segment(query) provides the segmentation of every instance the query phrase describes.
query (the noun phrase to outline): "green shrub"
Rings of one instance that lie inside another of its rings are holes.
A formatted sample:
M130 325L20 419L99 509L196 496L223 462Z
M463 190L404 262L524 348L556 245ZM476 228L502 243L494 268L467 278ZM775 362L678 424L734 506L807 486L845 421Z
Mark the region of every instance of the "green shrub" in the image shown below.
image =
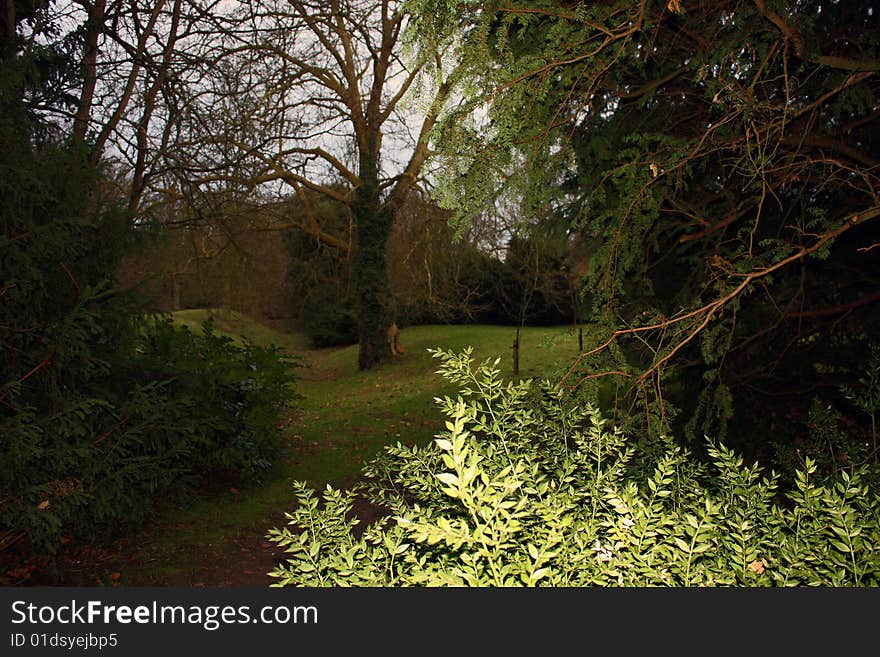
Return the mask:
M75 390L67 390L52 408L38 405L43 400L21 384L9 388L8 400L18 410L0 418L0 537L27 536L31 545L40 552L54 552L65 534L92 539L115 535L123 528L139 524L156 512L158 500L191 495L193 485L216 475L239 481L253 478L269 467L280 446L280 431L276 426L280 406L293 400L291 362L273 348L267 349L248 344L237 346L207 325L202 335L172 325L170 320L150 320L108 356L106 371Z
M280 450L281 432L277 429L279 409L297 397L292 390L293 368L299 365L297 360L283 353L280 347L260 347L245 339L239 347L230 337L215 333L211 320L202 323L202 333L193 333L188 328L175 326L168 318L150 320L135 348L140 357L133 360L136 373L151 372L153 377L167 379L166 386L169 396L186 408L192 430L187 433L193 452L187 461L194 472L222 474L236 479L245 479L267 469Z
M438 400L449 419L434 444L422 447L395 446L366 467L367 483L361 491L325 490L321 498L301 482L294 487L298 504L287 527L269 530L269 538L287 550L287 559L271 573L279 586L459 586L713 586L876 586L880 581L880 504L862 469L854 468L820 482L812 461L796 477L792 490L781 491L775 474L766 476L719 443L708 445L709 462L701 462L666 437L636 443L607 423L593 406L567 403L548 384L502 382L496 365L486 362L472 369L468 352L458 355L437 351L442 375L461 386L459 398ZM359 491L390 513L357 534L350 510Z

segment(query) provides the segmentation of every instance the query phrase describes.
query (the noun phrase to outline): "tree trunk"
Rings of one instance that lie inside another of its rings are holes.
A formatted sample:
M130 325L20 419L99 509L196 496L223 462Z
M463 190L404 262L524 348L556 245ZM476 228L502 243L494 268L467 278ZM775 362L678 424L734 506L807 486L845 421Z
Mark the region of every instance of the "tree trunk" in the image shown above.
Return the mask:
M180 275L172 275L172 310L181 310L181 296L182 280Z
M365 370L390 357L390 350L386 341L387 329L392 320L389 309L390 291L386 258L387 244L393 222L393 209L381 202L378 175L377 159L361 158L361 184L356 193L354 204L355 233L352 251L352 275L357 302L359 349L359 369Z
M88 18L86 22L85 46L82 64L82 73L83 79L81 95L74 119L73 138L75 142L82 143L86 139L88 131L94 94L97 83L97 67L98 43L104 28L106 5L106 0L97 0L88 10Z
M517 326L514 341L512 346L513 352L513 375L519 375L519 367L520 345L520 326Z

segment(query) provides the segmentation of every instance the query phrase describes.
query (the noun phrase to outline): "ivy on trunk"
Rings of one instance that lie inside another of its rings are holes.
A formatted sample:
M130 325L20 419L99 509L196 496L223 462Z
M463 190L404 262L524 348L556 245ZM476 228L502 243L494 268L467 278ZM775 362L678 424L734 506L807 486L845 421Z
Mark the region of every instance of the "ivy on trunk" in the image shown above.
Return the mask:
M381 202L375 159L365 158L362 167L362 183L355 194L354 213L356 230L352 254L352 271L357 302L359 350L358 360L360 369L368 369L387 358L390 354L386 341L386 330L393 319L389 308L390 290L386 257L388 240L393 223L393 213L391 208Z

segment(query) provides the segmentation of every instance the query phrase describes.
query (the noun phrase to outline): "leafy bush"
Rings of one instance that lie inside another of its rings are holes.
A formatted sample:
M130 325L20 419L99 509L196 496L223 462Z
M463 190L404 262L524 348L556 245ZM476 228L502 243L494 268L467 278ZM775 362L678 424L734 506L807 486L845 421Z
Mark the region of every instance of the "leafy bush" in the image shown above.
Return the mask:
M609 426L596 407L565 402L548 384L503 383L494 364L486 362L473 369L468 352L458 355L437 351L443 376L461 386L459 398L438 400L449 419L434 444L422 447L393 446L366 468L367 482L361 492L391 512L358 534L351 510L358 491L326 490L320 498L302 482L295 487L298 506L289 516L289 527L269 530L269 538L287 550L287 560L272 572L279 586L431 586L444 585L493 586L539 585L552 586L796 586L801 585L874 586L880 583L880 503L864 468L854 468L820 482L811 460L790 490L781 491L776 474L767 476L722 445L709 443L710 462L701 462L666 437L638 443Z
M105 537L144 520L155 513L158 499L189 494L193 485L209 476L221 475L242 480L254 477L269 466L279 447L280 431L276 428L278 408L293 399L291 362L274 349L234 345L230 339L214 333L208 324L201 336L173 326L169 320L151 320L109 356L103 373L60 398L52 409L39 404L44 400L21 384L10 387L9 403L16 405L16 412L0 416L0 529L0 537L26 537L39 552L56 550L64 533L86 538Z
M186 408L192 428L188 439L194 452L188 460L193 471L224 474L235 478L246 478L267 469L280 449L280 432L277 428L279 408L296 398L290 385L294 382L293 369L299 363L277 347L260 347L246 340L239 346L229 337L215 333L211 320L202 323L202 333L194 333L185 327L177 327L168 318L150 320L135 348L142 355L135 363L138 372L152 372L156 378L171 378L165 384L169 395Z

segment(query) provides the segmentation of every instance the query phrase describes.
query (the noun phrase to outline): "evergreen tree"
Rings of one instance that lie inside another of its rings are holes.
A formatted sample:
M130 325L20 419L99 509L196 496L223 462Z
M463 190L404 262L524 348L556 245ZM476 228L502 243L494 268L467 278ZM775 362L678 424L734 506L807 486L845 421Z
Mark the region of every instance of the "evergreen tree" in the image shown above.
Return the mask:
M70 126L48 120L74 104L64 90L72 83L83 48L64 38L51 22L51 2L13 15L4 32L0 60L0 392L0 553L12 545L42 552L56 551L64 535L91 538L106 537L153 514L157 498L185 490L188 483L208 473L250 477L265 469L278 447L277 408L292 398L290 368L277 352L248 345L238 348L206 327L205 335L195 336L163 322L141 322L113 286L112 273L134 235L121 197L115 195L88 141L76 139ZM38 23L46 41L21 37Z
M431 0L411 3L425 34L455 30L467 41L472 74L468 122L460 117L447 125L448 197L465 214L506 193L518 199L525 212L561 206L591 252L584 285L608 331L609 342L583 356L566 381L577 382L579 370L595 371L609 348L626 353L624 383L639 400L656 395L686 408L690 433L720 435L737 408L743 421L771 419L768 400L787 400L805 416L803 398L855 379L880 331L878 262L880 234L878 112L880 33L876 1L697 2L657 0L643 3L522 1L453 3Z

